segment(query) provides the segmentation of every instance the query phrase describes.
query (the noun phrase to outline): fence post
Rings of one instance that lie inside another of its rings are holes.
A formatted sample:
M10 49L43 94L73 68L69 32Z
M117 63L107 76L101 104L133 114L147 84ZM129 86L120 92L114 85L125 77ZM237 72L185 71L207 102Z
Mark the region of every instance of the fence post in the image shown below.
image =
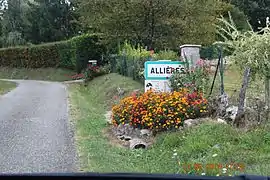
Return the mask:
M119 62L118 63L117 58L120 58L117 56L116 55L113 59L113 64L114 62L113 66L114 72L117 73L118 73L117 70L117 66Z
M132 72L133 80L137 80L136 79L135 75L136 73L135 60L133 59L135 59L133 55L132 60Z
M219 47L220 59L220 71L221 85L220 87L221 95L225 94L224 93L224 66L222 54L222 47Z
M242 85L239 95L239 101L237 114L235 120L234 124L235 123L237 127L244 127L245 123L243 116L244 116L244 107L246 96L246 90L248 86L250 75L250 69L251 68L247 67L246 66L243 79L242 84Z
M124 64L123 69L124 67L123 71L124 69L124 76L128 76L127 63L127 56L125 56L124 60Z
M270 108L269 110L270 106L269 108L270 104L270 76L266 76L265 79L265 101L267 108L267 112L266 116L267 118L267 122L269 122L270 114Z

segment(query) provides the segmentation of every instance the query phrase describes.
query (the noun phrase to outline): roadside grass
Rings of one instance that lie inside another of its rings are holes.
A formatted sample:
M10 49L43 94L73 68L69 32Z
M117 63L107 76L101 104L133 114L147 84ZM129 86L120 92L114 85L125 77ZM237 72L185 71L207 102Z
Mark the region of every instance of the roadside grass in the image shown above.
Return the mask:
M117 87L123 87L129 92L135 89L144 88L140 84L127 77L123 77L117 74L109 74L95 79L89 83L88 88L81 85L69 85L69 96L71 104L70 111L71 116L76 128L76 141L81 162L81 171L96 172L129 172L152 173L178 173L185 174L192 171L188 169L185 171L184 164L191 165L191 169L196 163L202 165L202 170L196 171L199 175L204 172L208 175L222 174L222 169L217 168L205 170L207 164L221 164L224 169L229 163L241 163L245 165L244 172L228 170L226 175L231 174L239 174L243 173L259 175L270 175L270 134L266 128L268 127L255 129L249 132L245 132L235 129L231 126L222 124L206 123L200 126L185 130L184 132L174 132L159 134L154 145L149 150L130 150L117 146L108 140L103 133L107 127L104 115L107 109L109 110L108 102L113 101L111 97L117 93Z
M22 79L37 80L56 81L64 81L71 80L71 76L75 74L77 74L72 71L67 69L43 68L33 69L21 68L17 68L1 67L0 65L0 79Z
M16 87L16 83L13 82L3 81L0 80L0 95L2 95L8 92Z

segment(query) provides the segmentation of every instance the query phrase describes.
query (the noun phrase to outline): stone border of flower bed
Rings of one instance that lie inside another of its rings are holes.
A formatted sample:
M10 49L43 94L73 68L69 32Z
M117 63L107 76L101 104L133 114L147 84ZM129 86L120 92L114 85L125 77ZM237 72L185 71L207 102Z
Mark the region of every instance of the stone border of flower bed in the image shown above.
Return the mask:
M147 129L142 129L134 128L128 124L121 124L117 126L113 126L112 123L112 111L107 111L104 115L107 123L110 127L111 132L116 140L117 138L119 142L119 144L126 144L122 147L127 147L131 149L146 149L150 147L153 143L154 136L152 131ZM184 126L179 128L180 131L184 129L193 127L201 124L205 122L221 123L226 124L228 124L223 120L218 118L217 120L212 119L208 117L209 118L206 118L188 119L184 121ZM120 142L124 142L125 143L120 143Z

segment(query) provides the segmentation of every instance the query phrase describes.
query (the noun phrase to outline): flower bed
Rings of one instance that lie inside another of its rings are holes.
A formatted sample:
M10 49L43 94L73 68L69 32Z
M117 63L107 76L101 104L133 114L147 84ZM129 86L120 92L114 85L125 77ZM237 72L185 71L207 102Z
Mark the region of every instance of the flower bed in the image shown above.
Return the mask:
M85 78L84 74L77 74L70 77L72 78L70 79L75 80L84 79Z
M84 73L84 74L86 81L89 81L95 78L96 77L101 76L108 73L103 67L98 66L94 66L89 64L87 68Z
M207 113L207 100L203 97L201 93L194 92L190 93L187 89L183 89L177 92L167 93L158 93L150 90L145 93L141 94L134 94L121 100L119 104L113 106L112 111L112 121L115 126L122 124L129 124L135 128L156 130L159 131L167 130L176 129L183 125L184 120L192 118L198 118Z

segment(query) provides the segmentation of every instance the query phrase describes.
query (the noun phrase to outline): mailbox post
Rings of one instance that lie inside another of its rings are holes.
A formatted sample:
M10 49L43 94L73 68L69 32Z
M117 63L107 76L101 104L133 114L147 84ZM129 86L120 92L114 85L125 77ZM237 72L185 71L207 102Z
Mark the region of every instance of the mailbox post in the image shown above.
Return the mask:
M97 60L90 60L89 59L88 64L89 62L88 67L91 66L89 67L96 66L97 66Z

